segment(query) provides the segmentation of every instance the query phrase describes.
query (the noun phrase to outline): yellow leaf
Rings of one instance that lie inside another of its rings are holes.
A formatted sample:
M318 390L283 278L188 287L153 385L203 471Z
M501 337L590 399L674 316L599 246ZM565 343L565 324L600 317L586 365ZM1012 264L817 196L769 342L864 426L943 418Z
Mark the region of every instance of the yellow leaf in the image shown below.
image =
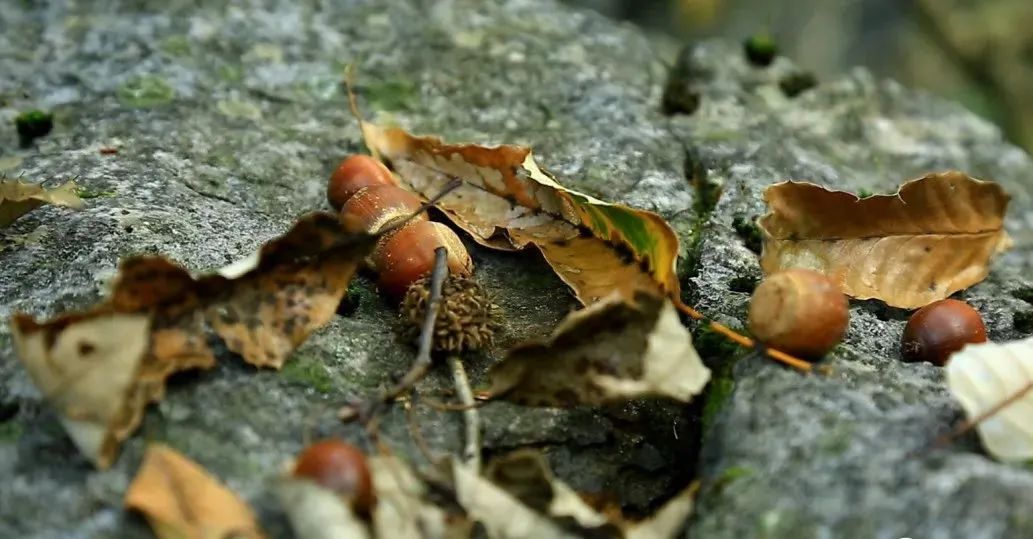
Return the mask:
M143 463L125 495L124 501L125 507L143 513L160 539L184 539L189 538L222 539L229 536L252 539L264 538L250 508L234 493L194 462L169 447L159 444L149 445Z
M413 136L398 128L383 128L360 120L364 138L372 153L394 169L404 187L427 199L455 178L463 180L463 185L441 200L436 207L480 244L493 249L514 250L536 247L560 278L569 285L583 305L589 305L616 291L630 298L636 290L649 289L678 298L679 286L675 268L679 247L678 237L658 214L618 204L608 203L563 187L535 162L530 149L513 145L485 146L448 144L437 138Z
M37 184L27 184L16 181L0 179L0 228L7 226L23 215L45 204L68 207L76 210L84 208L84 202L76 195L76 185L73 180L49 190Z
M908 309L920 307L973 285L986 277L992 257L1011 247L1012 240L1002 226L1010 196L995 182L977 180L955 170L932 174L904 183L896 193L860 198L852 194L809 183L785 182L769 186L764 196L770 211L758 221L765 238L760 266L769 274L792 267L804 267L824 273L838 283L847 295L860 299L879 299L891 306Z

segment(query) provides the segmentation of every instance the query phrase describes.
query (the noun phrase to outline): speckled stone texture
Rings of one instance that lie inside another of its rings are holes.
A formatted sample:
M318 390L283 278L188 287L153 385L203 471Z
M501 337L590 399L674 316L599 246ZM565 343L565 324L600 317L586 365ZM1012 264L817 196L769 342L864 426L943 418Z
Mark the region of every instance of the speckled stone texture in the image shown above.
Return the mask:
M248 254L309 209L324 208L324 181L340 158L363 147L339 83L346 64L356 66L360 102L366 116L457 142L528 144L563 183L596 196L656 211L669 220L682 239L686 299L724 322L741 327L751 284L761 273L747 246L748 222L763 211L760 193L770 182L803 178L844 188L884 191L928 169L955 167L1001 182L1014 196L1008 225L1017 247L1000 261L990 279L962 294L984 313L993 339L1017 338L1013 315L1032 312L1033 306L1013 297L1032 265L1030 158L1002 141L997 130L956 106L853 72L789 100L777 82L796 69L784 58L762 71L746 65L736 44L707 42L680 59L685 80L702 97L695 115L667 118L659 111L667 63L676 62L671 47L634 29L548 0L351 1L101 2L8 2L0 12L0 114L6 122L28 107L55 111L55 133L21 151L13 126L0 131L0 169L51 184L75 175L91 197L82 213L42 207L5 229L0 260L0 317L19 310L46 317L97 301L121 256L161 252L197 271L216 268ZM488 454L528 444L544 449L558 475L580 490L616 492L632 513L646 513L699 472L706 478L698 513L688 525L693 537L1004 537L1029 533L1033 473L990 461L971 435L955 446L909 459L904 457L960 420L960 411L945 391L940 370L897 362L897 341L906 314L868 302L853 306L850 333L832 358L833 378L808 377L756 358L740 359L721 379L721 388L687 409L644 402L605 410L530 410L496 403L482 410ZM121 495L139 464L146 440L164 441L201 463L252 502L271 537L289 537L284 517L268 488L270 475L310 437L341 436L369 448L361 428L338 424L334 411L349 398L370 393L406 368L415 352L395 341L389 328L393 310L362 277L359 310L328 325L306 342L282 372L256 371L224 351L215 371L177 377L165 402L153 407L111 471L96 472L76 451L13 355L8 329L0 333L0 537L149 537L145 522L120 510ZM537 255L493 253L470 246L480 277L507 313L507 330L497 349L468 361L475 384L508 343L547 333L576 302ZM461 442L461 418L420 408L422 435L437 452L457 452ZM387 444L418 459L400 406L380 426ZM700 347L712 364L729 364L744 353L727 346ZM419 388L437 397L451 385L446 373L436 373ZM703 203L715 191L707 185L723 185L715 207ZM691 169L706 171L708 182L689 182ZM697 167L685 167L686 149L692 149Z

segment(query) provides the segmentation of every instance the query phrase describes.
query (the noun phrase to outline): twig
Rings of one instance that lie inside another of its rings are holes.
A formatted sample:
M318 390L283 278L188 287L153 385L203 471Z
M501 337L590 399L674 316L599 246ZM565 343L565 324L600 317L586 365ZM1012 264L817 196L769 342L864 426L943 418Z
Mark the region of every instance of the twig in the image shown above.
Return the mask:
M467 407L463 412L465 427L465 442L463 452L463 458L475 471L479 471L481 463L481 438L479 414L475 403L472 389L462 361L458 356L449 356L447 361L453 377L453 383L461 404Z
M412 437L416 443L418 448L421 453L431 464L435 464L436 460L429 446L423 436L420 430L420 426L416 416L417 394L413 390L411 399L405 405L407 423Z
M385 391L372 402L360 403L344 407L338 414L342 422L357 418L364 421L376 414L379 409L411 389L428 374L433 364L431 349L433 343L434 329L440 307L443 283L448 274L447 259L447 249L439 246L435 251L435 263L431 274L430 291L426 312L420 335L418 352L414 363L400 381Z

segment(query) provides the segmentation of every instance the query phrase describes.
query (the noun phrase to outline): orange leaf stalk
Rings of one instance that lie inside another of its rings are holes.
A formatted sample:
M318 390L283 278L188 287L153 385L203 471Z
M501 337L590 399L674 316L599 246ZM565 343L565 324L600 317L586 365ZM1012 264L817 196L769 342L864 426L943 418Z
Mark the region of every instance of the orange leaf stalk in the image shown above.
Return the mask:
M712 330L724 336L733 342L747 348L753 348L757 345L754 340L749 338L722 324L706 319L701 313L686 305L676 298L672 298L677 309L688 316L697 320L706 321ZM775 360L802 371L809 372L813 370L812 364L775 349L769 348L765 348L764 353Z

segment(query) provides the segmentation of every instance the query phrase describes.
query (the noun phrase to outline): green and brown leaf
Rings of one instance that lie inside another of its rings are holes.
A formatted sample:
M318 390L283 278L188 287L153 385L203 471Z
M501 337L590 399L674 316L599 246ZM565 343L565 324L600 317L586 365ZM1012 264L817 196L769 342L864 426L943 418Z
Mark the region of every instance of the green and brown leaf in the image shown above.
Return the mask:
M372 153L395 169L401 185L426 199L456 177L464 181L463 185L438 203L437 208L481 245L500 250L519 250L532 246L538 249L557 274L573 289L578 299L585 305L594 304L615 290L630 299L636 290L647 289L677 298L680 288L675 268L679 245L678 238L668 224L655 213L618 204L608 203L563 187L544 169L537 164L529 148L512 145L488 146L449 144L435 137L417 137L397 128L385 128L360 120L364 138Z

